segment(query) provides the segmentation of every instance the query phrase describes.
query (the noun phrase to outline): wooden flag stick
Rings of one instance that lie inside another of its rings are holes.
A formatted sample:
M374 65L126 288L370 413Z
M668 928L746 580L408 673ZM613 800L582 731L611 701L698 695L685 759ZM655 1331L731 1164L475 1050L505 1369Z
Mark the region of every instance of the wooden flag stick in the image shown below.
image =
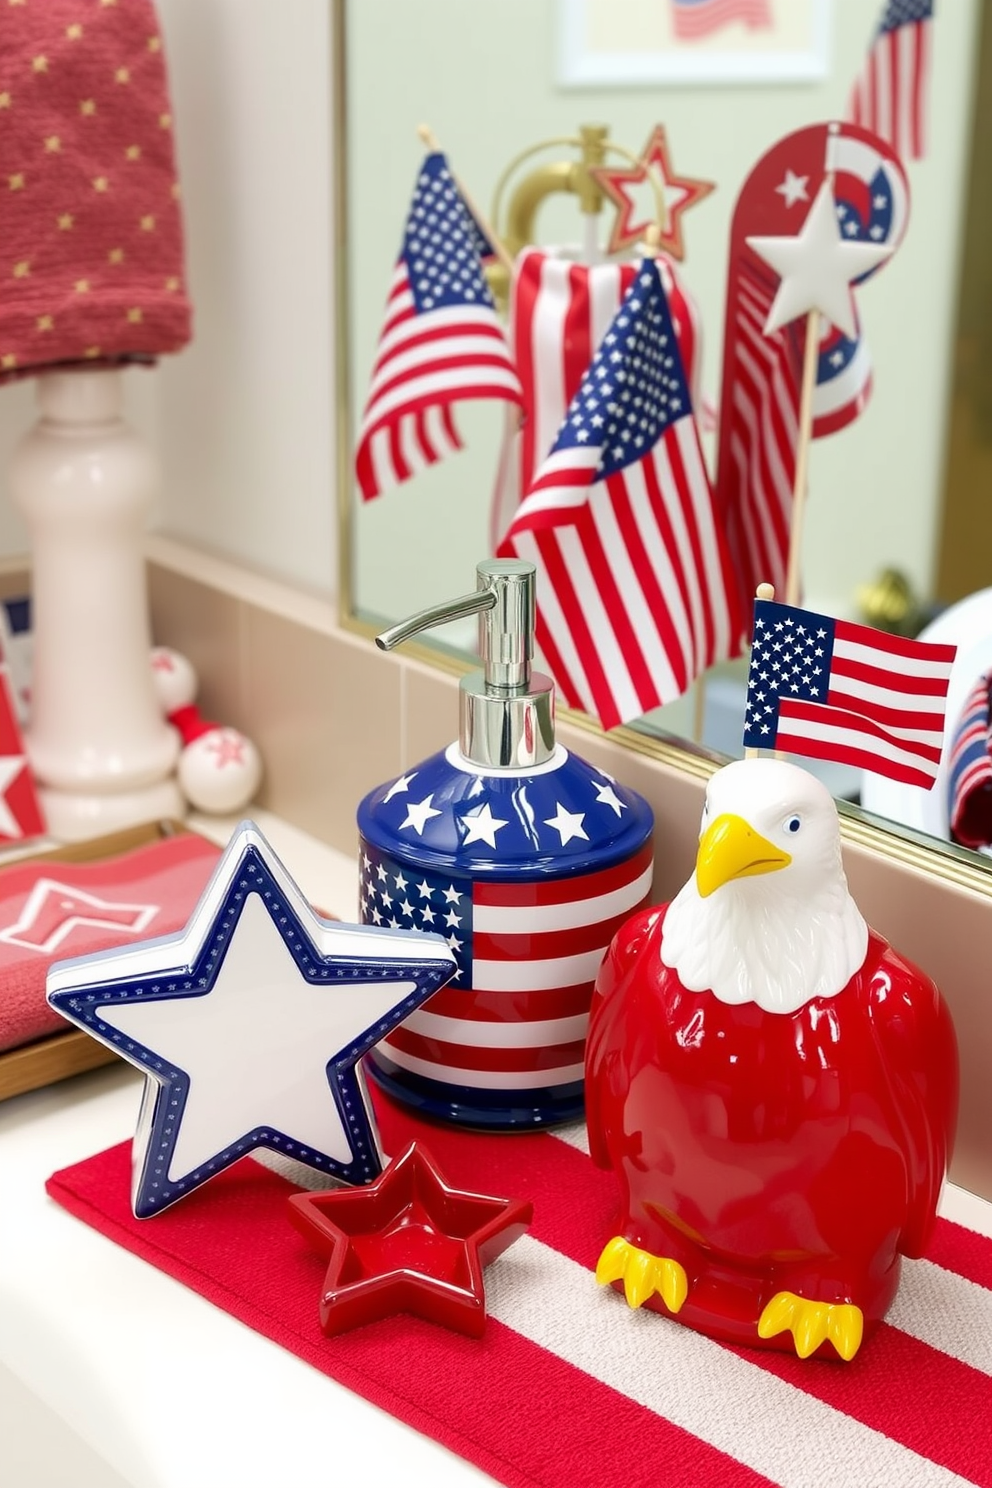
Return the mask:
M769 583L761 583L756 590L756 599L768 601L774 600L775 596L774 586ZM755 746L746 746L744 750L744 759L756 759L760 757L760 749Z
M493 249L504 268L512 275L513 262L505 247L458 177L452 172L452 176L465 203L481 230L492 245ZM426 150L430 152L441 152L441 147L436 136L428 124L424 123L418 126L417 133Z
M802 542L807 497L809 452L812 441L812 403L816 380L819 345L819 311L814 309L808 312L800 399L798 435L785 592L785 603L792 605L798 604L800 597L800 573Z

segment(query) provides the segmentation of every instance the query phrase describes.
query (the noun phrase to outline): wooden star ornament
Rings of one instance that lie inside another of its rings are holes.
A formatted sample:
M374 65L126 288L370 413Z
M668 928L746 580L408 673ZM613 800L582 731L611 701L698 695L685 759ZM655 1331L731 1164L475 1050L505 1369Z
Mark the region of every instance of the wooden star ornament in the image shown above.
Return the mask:
M649 180L649 172L653 169L659 178L666 208L664 224L658 224L661 231L659 247L679 262L685 258L685 249L681 220L684 213L700 202L715 189L715 183L678 174L672 166L665 128L661 125L656 125L640 156L638 165L620 168L609 166L591 167L590 173L617 208L607 251L612 256L642 240L648 228L655 223L655 215L640 216L634 189Z

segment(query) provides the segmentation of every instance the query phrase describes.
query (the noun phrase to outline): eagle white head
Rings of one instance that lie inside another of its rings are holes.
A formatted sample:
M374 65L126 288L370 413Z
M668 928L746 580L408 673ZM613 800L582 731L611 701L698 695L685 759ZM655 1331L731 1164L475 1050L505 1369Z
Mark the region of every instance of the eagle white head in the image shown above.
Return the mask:
M837 995L864 962L869 929L849 893L842 864L837 809L826 788L808 772L778 759L747 759L723 767L708 783L695 871L668 908L662 930L661 958L689 991L709 991L724 1003L754 1002L768 1012L791 1013L814 998Z

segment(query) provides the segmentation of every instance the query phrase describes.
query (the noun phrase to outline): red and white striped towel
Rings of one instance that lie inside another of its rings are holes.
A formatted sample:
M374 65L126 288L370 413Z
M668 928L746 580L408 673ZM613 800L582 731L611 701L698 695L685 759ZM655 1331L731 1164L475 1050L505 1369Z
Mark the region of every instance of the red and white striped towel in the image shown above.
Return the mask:
M485 1273L489 1322L480 1342L411 1317L397 1317L327 1340L319 1330L318 1303L324 1267L286 1221L287 1180L248 1158L153 1221L136 1222L129 1213L129 1143L54 1175L48 1191L70 1211L294 1353L515 1488L751 1488L770 1483L789 1488L946 1488L963 1482L992 1488L992 1240L942 1220L928 1259L904 1263L902 1287L885 1325L848 1366L723 1346L651 1312L633 1313L616 1293L596 1287L591 1271L611 1223L615 1180L591 1165L580 1127L504 1138L427 1125L376 1096L385 1150L398 1153L415 1137L429 1148L450 1182L458 1186L534 1201L534 1225Z

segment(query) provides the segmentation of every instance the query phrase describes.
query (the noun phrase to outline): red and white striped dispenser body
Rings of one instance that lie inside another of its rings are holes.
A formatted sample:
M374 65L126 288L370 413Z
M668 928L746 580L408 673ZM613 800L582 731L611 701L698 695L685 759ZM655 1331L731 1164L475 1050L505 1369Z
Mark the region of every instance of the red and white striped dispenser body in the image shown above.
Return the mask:
M481 770L454 745L367 796L359 808L362 922L381 926L439 932L447 938L459 965L452 982L378 1044L366 1059L370 1074L394 1096L436 1117L494 1130L534 1127L576 1118L582 1112L584 1043L595 976L614 933L630 914L650 901L653 814L644 800L558 745L544 764L517 769Z

